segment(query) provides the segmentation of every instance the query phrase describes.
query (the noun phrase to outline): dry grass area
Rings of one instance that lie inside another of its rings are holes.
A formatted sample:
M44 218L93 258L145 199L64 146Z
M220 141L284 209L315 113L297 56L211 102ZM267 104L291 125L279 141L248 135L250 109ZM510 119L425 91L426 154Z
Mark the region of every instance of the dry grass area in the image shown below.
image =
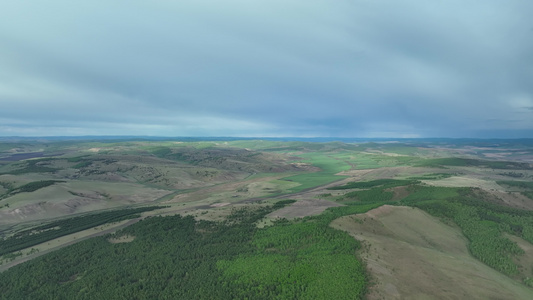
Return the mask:
M229 203L218 203L210 205L212 207L221 207L226 206L231 204Z
M332 222L331 226L346 231L363 243L363 249L360 255L366 263L374 284L370 289L368 299L514 299L533 299L533 290L490 268L472 257L467 250L467 241L458 229L445 224L422 211L414 208L389 206L386 205L360 215L342 217Z
M367 149L365 153L364 151L363 153L370 154L376 154L393 157L408 156L408 155L401 154L395 153L383 152L385 151L374 149Z
M288 176L285 174L279 174L279 175L245 180L234 182L220 184L183 194L178 195L171 199L162 203L162 204L185 203L193 203L211 205L211 204L232 202L231 203L239 202L247 199L267 196L271 194L278 193L297 185L297 183L279 180L277 179Z
M126 183L109 183L82 181L60 183L29 193L20 193L6 199L2 203L9 203L9 207L0 208L0 224L12 224L68 216L73 214L118 207L134 204L152 202L163 196L170 194L170 191L159 189L146 187L138 184Z
M147 212L142 215L151 216L167 216L180 215L185 216L190 215L194 217L198 220L221 221L231 214L231 210L246 206L249 204L232 204L227 202L225 203L206 204L202 202L178 203L170 204L169 207L150 212Z
M481 179L481 178L466 176L455 176L439 180L425 181L423 182L429 185L445 187L475 187L479 188L488 194L492 199L490 200L499 204L522 209L533 210L533 200L532 200L518 192L512 192L508 191L503 187L499 185L490 177Z
M351 180L355 179L359 179L360 180L363 178L368 174L377 169L353 169L351 170L343 171L336 174L337 175L344 176L348 176L352 177Z
M301 218L306 216L317 215L321 213L325 210L330 207L341 206L340 204L325 200L319 199L309 199L305 200L300 200L296 202L291 205L270 213L267 217L272 218L285 218L290 219L297 218Z
M348 170L337 174L339 175L350 176L357 180L369 180L385 178L405 177L422 175L425 174L434 173L453 172L450 170L445 170L437 168L416 167L406 166L399 166L397 167L383 167L374 169L354 170Z
M486 190L495 189L502 189L495 181L491 180L487 180L478 178L474 178L469 176L454 176L439 180L431 180L423 181L424 183L435 186L450 187L476 187L481 188Z
M533 210L533 200L525 196L518 192L512 192L494 191L490 191L490 194L494 195L502 204L513 207L523 209L529 210Z

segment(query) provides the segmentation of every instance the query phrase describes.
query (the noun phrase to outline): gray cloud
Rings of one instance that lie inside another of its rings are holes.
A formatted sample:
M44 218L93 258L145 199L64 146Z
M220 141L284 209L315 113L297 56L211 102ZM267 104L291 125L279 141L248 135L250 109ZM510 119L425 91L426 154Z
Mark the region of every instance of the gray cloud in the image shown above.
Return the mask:
M523 108L533 106L533 22L527 13L533 10L531 1L448 1L444 2L396 1L192 1L141 1L94 1L73 4L67 1L48 1L44 3L8 2L0 13L0 135L137 134L159 135L318 136L450 136L505 136L514 131L533 138L533 121Z

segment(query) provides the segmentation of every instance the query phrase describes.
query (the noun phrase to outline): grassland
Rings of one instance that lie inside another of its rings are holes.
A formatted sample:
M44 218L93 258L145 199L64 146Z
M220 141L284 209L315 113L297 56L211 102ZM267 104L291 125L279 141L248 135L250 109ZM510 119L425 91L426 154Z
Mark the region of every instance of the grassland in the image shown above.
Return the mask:
M346 162L334 156L321 153L307 153L299 155L303 160L303 162L310 164L321 169L317 172L297 175L283 178L283 180L295 182L301 185L290 189L290 192L297 192L321 185L323 185L346 178L346 177L336 175L337 173L348 170L350 169L350 165Z

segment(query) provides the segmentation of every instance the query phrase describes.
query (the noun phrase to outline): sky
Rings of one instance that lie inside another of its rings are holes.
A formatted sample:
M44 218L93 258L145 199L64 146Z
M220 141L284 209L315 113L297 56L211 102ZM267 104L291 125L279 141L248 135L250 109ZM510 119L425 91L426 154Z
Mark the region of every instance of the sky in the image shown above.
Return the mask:
M445 1L323 0L264 0L92 1L27 1L1 0L0 19L0 136L54 136L109 135L277 137L371 137L414 138L418 137L533 138L533 0L449 0Z

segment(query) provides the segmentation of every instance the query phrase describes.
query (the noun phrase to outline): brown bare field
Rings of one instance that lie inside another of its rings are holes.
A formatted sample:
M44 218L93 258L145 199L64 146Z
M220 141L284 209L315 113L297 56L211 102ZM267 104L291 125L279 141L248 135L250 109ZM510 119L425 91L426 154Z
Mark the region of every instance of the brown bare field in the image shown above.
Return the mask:
M533 299L533 290L494 270L478 261L469 254L467 247L467 241L458 229L445 224L422 211L414 208L389 206L386 205L360 215L342 217L332 222L331 226L346 231L364 244L360 255L366 263L374 284L370 289L367 299L529 299Z

